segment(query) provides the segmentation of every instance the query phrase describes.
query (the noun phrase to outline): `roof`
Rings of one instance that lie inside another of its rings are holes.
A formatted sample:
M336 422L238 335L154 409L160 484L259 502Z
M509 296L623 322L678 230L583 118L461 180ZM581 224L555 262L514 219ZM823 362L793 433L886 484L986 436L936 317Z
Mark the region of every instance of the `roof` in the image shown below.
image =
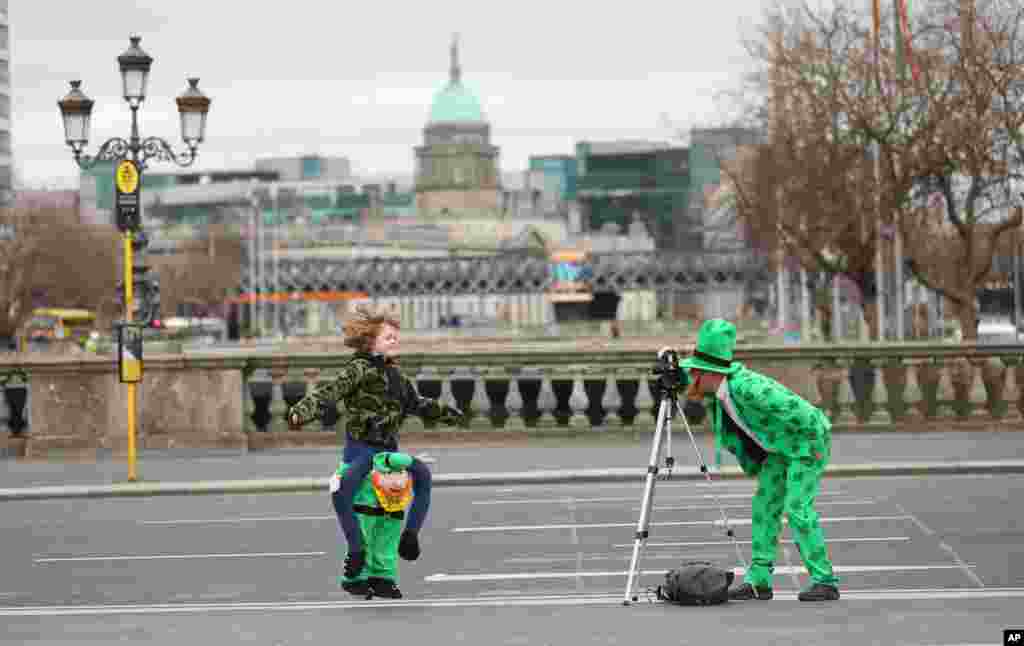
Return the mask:
M486 122L479 101L473 92L463 85L461 81L453 80L435 94L431 108L429 119L430 123L448 123L452 122L463 123L469 122L478 123Z

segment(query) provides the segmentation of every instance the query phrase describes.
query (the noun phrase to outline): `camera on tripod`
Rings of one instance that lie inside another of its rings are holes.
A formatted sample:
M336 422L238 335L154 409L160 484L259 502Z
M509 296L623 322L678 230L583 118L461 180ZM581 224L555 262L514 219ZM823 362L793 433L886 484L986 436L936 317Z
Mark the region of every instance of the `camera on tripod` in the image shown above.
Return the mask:
M658 351L656 361L652 369L652 374L658 377L656 386L657 394L659 398L665 394L674 392L685 385L680 378L679 357L677 352L673 349L666 347Z

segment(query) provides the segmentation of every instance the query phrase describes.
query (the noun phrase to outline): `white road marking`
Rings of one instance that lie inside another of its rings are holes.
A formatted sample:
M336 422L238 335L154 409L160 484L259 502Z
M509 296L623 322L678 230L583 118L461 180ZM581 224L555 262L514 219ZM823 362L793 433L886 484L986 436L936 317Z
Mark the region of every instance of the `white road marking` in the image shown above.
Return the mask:
M790 548L785 544L783 544L783 549L784 559L786 563L786 566L789 570L789 576L794 588L799 589L800 587L800 583L796 568L794 567Z
M631 558L627 555L604 554L600 555L584 555L580 554L571 556L545 557L518 557L503 559L502 562L508 564L546 564L571 562L576 564L579 572L583 561L613 561L624 560L628 563ZM644 554L643 560L667 560L678 561L686 559L715 560L728 557L727 552L713 553L663 554Z
M453 574L439 573L425 577L424 581L430 583L471 582L506 580L533 580L584 577L625 577L629 572L622 571L525 572L462 574ZM876 572L891 572L940 570L959 569L958 565L938 564L936 565L882 565L860 566L834 566L834 572L850 574ZM778 574L805 573L805 568L801 566L776 566L774 572ZM666 570L645 570L640 572L641 575L664 575ZM737 567L732 570L738 577L746 574L746 568Z
M243 602L160 604L58 605L46 606L0 607L0 617L29 617L92 616L193 614L330 610L373 610L381 608L402 609L499 606L503 607L522 606L622 606L622 593L505 596L493 594L469 597L386 600ZM1024 588L968 588L964 589L901 589L843 590L841 603L855 601L877 602L923 600L1024 599ZM797 591L775 591L774 601L797 602ZM715 611L709 608L705 612Z
M583 554L580 550L580 541L578 531L574 528L571 533L571 543L577 550L575 558L576 567L577 571L582 570L583 564ZM568 504L570 522L576 523L576 505L571 498ZM582 592L585 584L583 578L576 578L576 592Z
M571 501L578 504L637 502L639 496L629 497L563 498L541 498L471 501L472 505L508 505L531 504L567 504ZM713 494L672 496L672 500L704 500L717 498L722 499L751 499L752 494L742 493L744 494ZM843 491L829 494L820 494L817 498L832 496L844 495Z
M903 536L898 536L894 537L874 537L852 538L835 538L826 540L826 544L839 543L872 542L896 542L909 541L911 537ZM692 541L688 542L678 542L646 543L646 547L650 548L655 547L689 547L723 545L732 545L732 541ZM614 544L613 547L618 548L633 548L633 543L625 544ZM789 539L784 540L780 540L780 543L795 544L795 541ZM751 541L746 541L736 540L740 545L751 544Z
M955 551L945 541L940 541L940 548L947 552L960 567L968 578L976 585L980 588L986 587L983 582L973 569L965 563ZM923 532L927 535L931 536L935 536L935 531L926 525L921 520L911 513L898 503L892 501L895 506L910 517L911 521Z
M682 481L674 481L658 480L656 484L656 490L667 488L685 488L689 489L698 488L743 488L748 489L752 492L756 490L756 480L730 480L716 479L711 483L690 480ZM560 483L556 486L562 490L571 487L577 488L598 489L616 488L621 489L635 487L642 492L644 485L644 478L640 477L636 481L575 483ZM531 489L541 489L550 491L554 485L548 484L526 484L495 489L495 493L515 493Z
M709 510L716 511L720 508L716 505L692 505L690 506L657 506L653 507L653 511L707 511ZM814 506L861 505L869 505L876 504L877 501L868 499L863 500L841 501L817 501ZM743 505L724 505L721 509L750 509L751 505L748 503ZM639 511L641 507L635 507L632 511Z
M264 553L230 553L208 554L175 554L153 555L118 555L96 556L56 557L45 557L33 559L35 563L77 562L102 561L125 561L170 560L211 559L228 558L285 558L316 557L325 556L327 552L266 552Z
M310 521L337 520L337 517L332 515L318 515L316 516L278 516L256 517L222 518L196 519L146 520L136 522L142 525L175 525L198 524L229 524L268 521Z
M596 523L574 524L520 525L508 525L465 527L457 527L450 530L454 533L525 531L576 529L597 529L625 527L635 527L637 523ZM909 515L896 515L894 516L861 516L839 517L822 517L818 519L820 523L903 520L909 519ZM705 525L724 526L722 520L706 520L702 521L684 521L652 522L650 526L701 526ZM739 519L730 519L729 526L751 525L751 518L741 518ZM783 518L783 523L788 525L788 519Z

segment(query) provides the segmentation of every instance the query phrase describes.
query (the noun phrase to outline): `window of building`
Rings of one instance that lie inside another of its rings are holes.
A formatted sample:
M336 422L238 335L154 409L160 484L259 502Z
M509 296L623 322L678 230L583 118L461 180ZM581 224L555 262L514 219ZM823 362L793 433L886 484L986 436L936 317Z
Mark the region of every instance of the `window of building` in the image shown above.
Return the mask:
M306 157L302 159L302 175L303 179L313 179L321 177L322 171L322 159L318 157Z

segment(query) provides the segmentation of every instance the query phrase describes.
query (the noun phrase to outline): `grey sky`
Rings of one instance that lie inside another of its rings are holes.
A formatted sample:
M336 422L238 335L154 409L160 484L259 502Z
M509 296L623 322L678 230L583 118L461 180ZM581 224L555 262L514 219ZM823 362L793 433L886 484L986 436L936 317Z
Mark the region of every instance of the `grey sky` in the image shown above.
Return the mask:
M413 147L419 144L433 94L446 81L451 34L458 31L464 82L476 91L492 127L492 141L501 148L502 172L524 170L530 154L572 154L575 141L626 138L668 139L672 133L659 122L664 111L682 128L715 121L714 92L733 85L747 60L739 38L760 15L762 0L717 0L713 2L634 0L628 3L524 0L512 3L466 2L326 2L310 0L258 3L229 0L154 0L74 2L67 0L13 0L10 5L12 118L15 165L21 181L30 186L53 185L77 188L77 170L64 143L56 101L67 92L69 79L82 79L82 89L96 102L89 153L108 137L128 135L129 112L121 97L116 57L128 46L128 35L137 33L145 50L154 58L147 101L140 110L142 134L181 142L173 98L186 87L186 76L196 76L212 103L207 135L195 168L249 167L257 157L321 153L350 157L356 173L413 173ZM152 171L173 171L175 166L159 162Z

